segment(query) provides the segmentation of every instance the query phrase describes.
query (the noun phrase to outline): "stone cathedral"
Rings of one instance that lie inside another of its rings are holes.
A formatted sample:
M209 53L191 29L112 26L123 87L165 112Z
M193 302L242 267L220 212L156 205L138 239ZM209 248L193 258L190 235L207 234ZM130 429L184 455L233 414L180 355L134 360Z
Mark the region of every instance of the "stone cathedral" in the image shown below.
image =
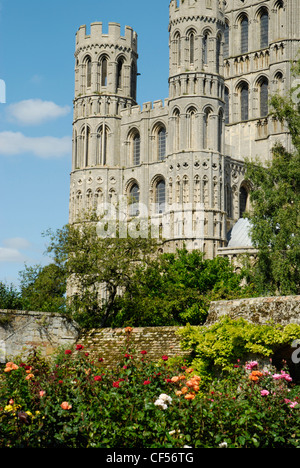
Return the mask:
M245 180L244 160L257 158L264 162L272 157L272 148L278 140L290 149L290 139L286 128L270 115L268 100L273 93L287 93L292 86L291 63L296 60L300 43L300 0L171 0L169 7L169 96L165 99L138 105L136 101L138 66L138 34L126 25L123 35L119 23L108 23L108 33L104 33L101 22L91 23L89 35L85 26L81 26L76 35L74 120L73 127L73 151L70 196L70 223L76 223L85 210L109 205L118 207L122 199L122 214L130 222L150 218L157 229L163 229L164 249L169 250L186 244L191 249L201 249L209 259L221 254L233 257L242 249L251 248L243 214L249 207L249 188Z

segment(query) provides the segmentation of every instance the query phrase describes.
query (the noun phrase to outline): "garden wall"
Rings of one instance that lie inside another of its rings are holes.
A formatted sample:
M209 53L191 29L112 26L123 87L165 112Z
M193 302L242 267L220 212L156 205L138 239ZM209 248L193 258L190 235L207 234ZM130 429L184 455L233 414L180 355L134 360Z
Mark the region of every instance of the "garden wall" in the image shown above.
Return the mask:
M69 321L57 314L37 312L13 311L9 310L0 310L0 362L4 362L17 356L24 356L34 348L37 347L43 356L51 355L59 346L63 347L76 342L78 335L78 330L75 323Z
M226 315L233 319L236 319L242 317L250 322L258 324L265 324L271 321L277 324L285 326L290 323L300 324L300 296L276 296L274 297L264 297L212 302L210 305L209 314L206 322L207 326L212 324L219 320L222 316Z
M126 350L127 343L125 329L94 329L81 336L75 323L67 320L63 317L55 314L39 312L9 311L0 311L0 362L4 362L17 356L23 355L32 350L32 347L37 347L44 356L50 355L59 347L67 347L79 342L84 345L85 351L89 352L95 359L103 358L106 365L110 365L119 361ZM300 296L255 298L236 300L212 302L206 324L211 325L225 315L235 318L242 317L251 322L265 324L270 321L283 325L290 323L300 324ZM188 352L183 352L180 347L180 337L177 333L179 327L146 327L142 328L134 328L130 334L131 348L138 352L146 349L148 357L155 360L160 358L164 355L172 356L187 356Z

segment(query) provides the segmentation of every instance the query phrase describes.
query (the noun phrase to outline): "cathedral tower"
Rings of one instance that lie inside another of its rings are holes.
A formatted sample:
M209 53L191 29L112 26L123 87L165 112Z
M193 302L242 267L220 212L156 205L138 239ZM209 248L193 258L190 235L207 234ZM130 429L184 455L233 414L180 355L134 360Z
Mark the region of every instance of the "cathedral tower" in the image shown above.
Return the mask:
M119 147L115 144L120 131L120 110L136 104L137 58L137 34L129 27L125 26L125 35L121 36L120 24L114 23L109 23L107 35L102 31L102 23L92 23L90 29L90 35L86 31L86 26L81 26L76 34L75 71L74 129L73 139L74 143L73 158L73 170L92 168L98 166L117 166L119 162Z

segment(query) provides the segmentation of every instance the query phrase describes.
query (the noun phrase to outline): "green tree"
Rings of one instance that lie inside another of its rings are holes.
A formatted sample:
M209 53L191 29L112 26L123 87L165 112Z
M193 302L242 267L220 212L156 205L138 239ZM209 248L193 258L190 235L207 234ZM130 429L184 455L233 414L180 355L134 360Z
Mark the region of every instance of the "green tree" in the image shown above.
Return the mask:
M138 265L148 263L156 248L156 241L143 238L119 237L98 236L96 219L92 217L90 222L83 222L78 225L67 225L53 233L49 230L50 241L48 251L53 257L57 265L64 270L68 278L68 295L67 308L74 319L81 325L85 327L99 327L110 326L119 308L120 295L127 291Z
M260 289L262 294L299 294L300 288L300 200L300 101L294 98L297 94L294 89L288 97L274 96L271 100L274 117L285 124L290 132L293 150L289 152L282 144L277 143L273 149L273 159L264 166L256 161L246 163L247 177L251 184L250 198L252 203L252 210L247 215L251 224L251 236L254 246L258 251L256 262L249 270L249 276ZM296 68L300 67L299 62Z
M120 310L115 320L115 325L119 326L123 324L135 326L152 326L196 324L200 324L204 322L207 316L211 300L218 300L254 296L253 286L242 285L243 275L235 273L232 265L228 259L217 257L213 259L204 259L203 253L196 250L189 253L185 248L173 253L167 253L157 256L148 264L142 265L136 270L126 291L121 300Z
M51 262L50 264L43 267L41 265L29 266L25 265L25 269L19 273L22 304L23 309L37 311L54 312L61 313L65 311L66 299L65 300L66 286L66 277L64 269L58 265Z
M18 291L16 287L12 284L9 285L3 282L0 282L0 309L9 309L13 310L22 309L22 300L21 296L20 291Z

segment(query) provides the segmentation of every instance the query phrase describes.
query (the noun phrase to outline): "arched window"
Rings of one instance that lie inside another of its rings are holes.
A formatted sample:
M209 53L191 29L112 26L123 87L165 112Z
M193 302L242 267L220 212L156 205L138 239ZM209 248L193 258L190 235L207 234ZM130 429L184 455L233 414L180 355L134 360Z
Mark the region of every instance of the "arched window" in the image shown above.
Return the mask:
M175 151L179 150L180 142L180 113L178 109L175 109L174 114L173 112L174 126L174 149Z
M217 148L219 152L222 152L223 140L223 112L224 111L220 110L218 116L218 148Z
M249 28L249 24L248 17L245 15L243 15L240 20L241 44L241 54L247 53L248 51L248 40Z
M224 58L228 58L229 56L229 25L228 21L225 22L224 37L224 48L223 50L224 54Z
M166 193L165 182L162 178L157 184L156 187L155 194L156 212L159 213L163 213L165 210Z
M133 99L136 100L136 96L137 80L137 67L135 62L133 61L132 60L131 67L131 71L130 88L130 94Z
M268 94L269 84L267 78L262 78L259 84L260 86L260 117L266 117L268 114Z
M209 138L210 116L212 111L210 108L206 108L204 112L203 123L203 147L204 149L208 149L209 143Z
M216 41L216 72L218 73L220 72L221 52L221 37L222 36L218 35Z
M129 212L130 216L138 216L139 214L139 202L140 196L139 187L135 182L131 187L129 193Z
M122 88L123 86L123 71L124 59L122 58L120 58L117 63L117 89Z
M268 47L269 43L269 17L268 12L265 8L260 14L260 48L264 48Z
M132 157L133 165L139 165L140 163L140 134L137 132L135 132L132 137Z
M108 128L106 125L102 125L99 129L97 135L97 142L98 140L97 149L97 165L106 165L107 161L107 153L108 133Z
M240 112L241 120L245 121L249 119L249 87L247 83L243 82L240 86L239 90L240 98Z
M86 78L86 86L87 88L91 87L92 75L92 64L91 57L87 56L85 60Z
M225 124L228 124L229 122L229 90L226 86L224 92L225 110Z
M195 55L195 35L194 31L190 31L188 35L189 47L189 59L190 65L194 65Z
M187 147L191 149L195 149L195 142L196 130L195 125L196 115L196 111L194 108L190 108L187 112L187 137L188 139L187 143Z
M248 197L248 193L247 189L243 186L240 188L239 201L239 217L242 218L247 208Z
M158 154L158 159L159 161L163 161L165 159L166 153L166 131L165 127L160 127L157 134L158 140L158 144L157 148Z
M107 86L108 67L108 61L106 56L103 56L100 62L101 86L103 87Z
M202 41L202 57L203 65L207 65L208 63L208 46L209 36L209 32L205 32Z
M180 34L178 31L174 36L174 46L175 58L175 62L178 68L180 67L181 63L181 41Z

